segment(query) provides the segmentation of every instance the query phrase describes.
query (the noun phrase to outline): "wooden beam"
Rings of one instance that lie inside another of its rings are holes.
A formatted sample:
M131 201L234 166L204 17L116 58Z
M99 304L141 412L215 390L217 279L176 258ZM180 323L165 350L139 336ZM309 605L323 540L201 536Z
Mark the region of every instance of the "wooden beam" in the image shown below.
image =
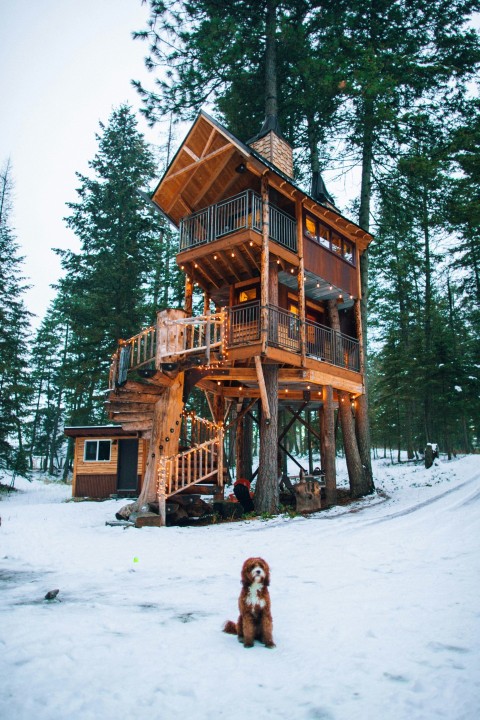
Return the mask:
M233 262L233 257L227 258L224 250L220 250L216 252L218 256L222 261L227 271L232 275L239 281L242 279L235 269Z
M299 261L299 269L297 277L298 287L300 327L300 351L303 366L305 365L306 351L306 325L305 282L304 272L305 273L303 241L303 207L301 199L297 197L296 204L296 217L297 223L296 227L297 243L297 250Z
M164 186L168 183L186 173L187 172L191 172L196 173L199 168L207 162L214 158L219 156L228 150L232 148L232 144L228 143L220 148L213 152L205 156L183 168L167 176L163 181L162 186Z
M266 351L268 336L268 319L269 285L268 281L269 273L269 193L268 176L266 174L262 176L261 185L262 209L262 240L261 263L261 305L260 309L261 321L260 325L261 331L262 354Z
M226 154L221 163L215 170L210 179L207 183L203 184L201 190L195 197L192 202L194 209L197 205L207 193L218 178L220 174L224 169L228 163L235 152L235 148L231 147L231 152ZM224 187L223 192L225 193L227 189Z
M268 398L262 366L261 360L259 356L254 357L260 394L262 403L262 409L266 419L270 422L271 416L269 405Z

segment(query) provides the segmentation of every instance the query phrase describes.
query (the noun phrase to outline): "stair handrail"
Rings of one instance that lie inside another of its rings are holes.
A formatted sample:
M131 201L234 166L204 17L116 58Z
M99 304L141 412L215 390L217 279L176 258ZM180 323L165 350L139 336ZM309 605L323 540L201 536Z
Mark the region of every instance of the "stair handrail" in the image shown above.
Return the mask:
M157 494L159 506L164 505L167 498L188 487L203 482L216 475L218 487L223 487L223 425L213 423L202 418L196 418L196 421L210 427L215 428L215 436L184 451L170 456L162 456L160 459L157 480Z
M205 352L207 363L210 359L210 353L211 349L223 348L225 335L226 311L215 313L176 319L175 320L165 319L161 322L172 331L164 339L165 344L159 353L160 358L173 358L201 352Z

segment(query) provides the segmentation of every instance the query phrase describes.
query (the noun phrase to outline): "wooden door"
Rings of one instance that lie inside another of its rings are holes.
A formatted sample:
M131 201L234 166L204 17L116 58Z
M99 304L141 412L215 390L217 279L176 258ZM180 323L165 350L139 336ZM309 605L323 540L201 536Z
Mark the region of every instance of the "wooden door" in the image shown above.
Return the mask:
M138 464L138 439L124 439L118 441L118 456L117 479L117 492L128 492L130 493L137 492L138 482L137 466Z

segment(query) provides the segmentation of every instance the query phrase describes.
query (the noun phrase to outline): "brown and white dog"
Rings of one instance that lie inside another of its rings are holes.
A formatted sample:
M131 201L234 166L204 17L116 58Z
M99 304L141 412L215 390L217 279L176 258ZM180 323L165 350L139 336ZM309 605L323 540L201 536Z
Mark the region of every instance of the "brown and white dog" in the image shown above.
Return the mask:
M266 561L258 557L246 559L243 565L241 575L242 588L238 602L240 615L236 624L232 621L227 621L224 626L224 632L237 635L240 641L243 641L244 647L252 647L256 638L261 641L269 648L275 647L272 635L272 618L268 588L270 581L270 570Z

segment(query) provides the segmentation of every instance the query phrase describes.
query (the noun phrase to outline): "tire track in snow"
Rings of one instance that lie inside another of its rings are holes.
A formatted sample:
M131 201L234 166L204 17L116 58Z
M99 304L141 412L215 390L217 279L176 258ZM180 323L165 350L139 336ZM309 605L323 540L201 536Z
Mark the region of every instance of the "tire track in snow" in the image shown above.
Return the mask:
M459 485L449 489L440 494L414 505L376 519L366 520L362 525L374 525L411 514L431 505L453 494L457 493L472 484L480 480L480 472ZM476 489L473 493L459 503L456 507L460 507L471 503L480 497L480 489Z

